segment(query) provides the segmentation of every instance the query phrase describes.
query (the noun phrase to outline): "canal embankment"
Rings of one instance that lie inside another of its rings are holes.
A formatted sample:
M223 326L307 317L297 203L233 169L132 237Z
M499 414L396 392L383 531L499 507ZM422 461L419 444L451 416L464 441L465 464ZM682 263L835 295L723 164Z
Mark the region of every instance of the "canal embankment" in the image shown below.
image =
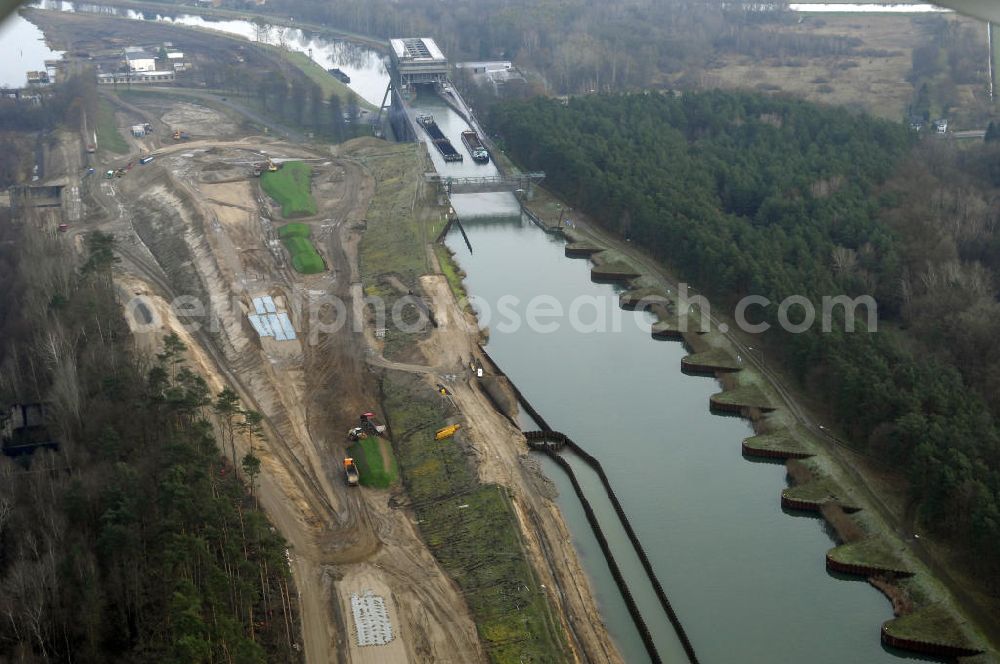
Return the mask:
M714 313L703 327L699 310L687 311L687 303L677 299L677 281L642 253L613 237L545 192L522 204L536 225L566 238L565 256L587 259L591 264L591 278L596 282L615 283L627 290L621 296L622 307L643 309L656 316L651 331L654 338L682 341L690 352L682 361L683 372L698 375L714 375L725 388L710 398L711 411L748 418L757 435L745 438L740 448L747 459L796 460L809 470L810 480L798 483L789 473L791 485L780 493L782 508L792 513L812 513L824 519L823 506L835 505L862 527L867 545L850 548L850 560L845 560L840 546L830 550L825 565L831 572L878 580L874 585L890 598L906 595L909 602L892 602L898 616L885 622L880 634L885 645L940 656L944 648L956 646L955 634L963 634L961 645L968 652L981 650L985 641L981 632L967 620L962 610L885 519L881 509L874 509L867 499L871 489L859 489L857 471L844 469L838 455L830 452L827 437L814 435L815 422L802 416L801 409L789 407L789 391L776 387L751 346L725 332L726 320ZM933 605L938 619L906 622L910 639L892 638L894 624ZM891 565L879 552L893 551Z

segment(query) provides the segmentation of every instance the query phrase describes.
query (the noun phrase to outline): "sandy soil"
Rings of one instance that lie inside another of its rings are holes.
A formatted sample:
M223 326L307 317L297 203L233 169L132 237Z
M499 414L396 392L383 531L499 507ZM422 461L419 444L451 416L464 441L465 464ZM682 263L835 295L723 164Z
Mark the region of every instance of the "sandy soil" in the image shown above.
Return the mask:
M273 523L289 542L289 557L297 585L306 659L310 662L479 662L486 660L460 591L439 567L420 538L410 512L390 507L391 491L346 488L340 464L347 446L344 432L378 400L369 360L375 339L363 326L324 334L321 302L333 296L347 303L347 319L360 322L360 311L350 304L361 293L356 250L374 182L362 166L348 158L258 137L196 140L178 145L160 131L142 148L156 151L156 160L121 179L85 183L86 220L72 235L97 227L117 235L123 259L118 280L123 297L141 296L146 309L134 308L127 314L141 351L154 352L166 331L176 331L189 348L189 360L207 379L213 391L232 385L245 405L265 414L263 439L254 444L263 466L256 493ZM482 478L511 486L527 550L556 606L580 661L620 662L604 628L569 534L554 503L531 489L539 483L520 432L470 383L455 384L455 399L467 422L464 432L480 456ZM306 277L291 271L275 235L269 204L252 177L209 183L205 173L240 170L262 153L310 158L320 213L308 222L331 271ZM476 350L477 326L460 312L442 276L431 275L422 283L441 326L422 348L431 365L403 367L424 374L432 385L438 371L457 372ZM349 596L368 587L387 599L399 637L387 646L358 648L354 642ZM173 261L198 274L213 308L202 330L185 330L168 304L177 294L168 274L177 272ZM294 343L259 339L245 319L252 296L268 294L289 311L300 339ZM157 256L139 240L130 221L141 214L170 219L170 232L184 239L186 255ZM238 436L237 454L248 452L248 441Z
M388 662L483 661L477 635L459 593L426 550L406 513L388 508L388 491L346 490L339 465L346 445L343 433L375 401L374 384L363 359L363 336L351 334L326 335L310 346L309 299L347 291L349 263L340 248L339 225L361 219L374 188L359 167L320 160L317 174L321 213L314 224L333 272L304 278L289 271L271 244L273 224L259 213L263 200L254 180L206 184L203 171L219 171L218 163L245 161L264 145L271 153L317 157L296 146L247 141L197 141L158 148L156 162L90 192L96 204L89 227L103 227L121 237L130 236L132 215L170 213L190 252L190 269L198 271L212 301L236 301L234 308L217 311L215 331L185 331L167 303L175 295L158 259L131 234L120 280L123 294L143 293L162 325L141 333L142 349L152 351L167 330L177 331L190 349L190 361L207 377L214 392L233 384L245 404L265 414L265 440L255 445L264 466L257 493L270 518L289 541L290 557L298 588L306 654L309 662L372 661ZM401 636L389 646L358 649L349 645L350 616L340 609L362 581L391 599ZM288 308L301 338L294 343L258 339L243 317L252 296L266 293ZM140 312L129 315L137 331L147 317ZM238 440L238 454L246 453L246 441Z
M168 111L161 116L162 122L172 131L179 130L188 132L193 136L209 136L214 137L227 136L233 134L237 128L224 115L208 107L187 102L174 102Z

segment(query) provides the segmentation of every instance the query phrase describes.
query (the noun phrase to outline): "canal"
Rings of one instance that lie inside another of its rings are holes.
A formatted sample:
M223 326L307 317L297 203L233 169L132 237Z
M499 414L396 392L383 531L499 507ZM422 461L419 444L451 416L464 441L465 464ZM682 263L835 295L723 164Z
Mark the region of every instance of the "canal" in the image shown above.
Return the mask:
M746 421L711 415L707 399L721 388L714 379L686 376L680 372L681 344L652 340L648 313L620 311L615 287L590 282L588 261L565 259L562 242L523 219L511 194L456 195L452 200L475 249L471 254L455 233L447 240L467 274L467 284L490 330L489 352L554 428L566 433L601 462L701 660L709 664L889 662L899 658L881 647L877 627L892 615L888 602L865 582L841 580L826 573L823 556L833 543L819 519L789 516L780 509L779 495L786 482L783 465L746 462L740 454L740 440L751 433ZM541 456L542 467L559 489L559 501L610 632L629 664L649 660L566 475L551 460ZM569 457L665 661L683 662L683 652L593 471L574 457ZM373 49L298 31L284 32L285 43L327 67L339 67L352 77L351 87L369 102L379 103L388 78L381 55ZM0 26L0 81L23 82L23 70L41 68L43 60L59 56L46 48L36 27L16 15ZM121 14L137 20L156 20L212 29L253 38L253 25L246 21L214 21L195 16L148 14L96 6L46 2L46 8ZM411 104L417 112L431 113L458 150L467 154L459 138L467 124L438 97L420 95ZM579 314L576 326L565 316L550 330L511 324L500 304L525 319L530 302L548 312L557 307ZM472 162L447 163L428 145L434 164L443 176L495 175L496 167Z
M49 49L45 42L42 32L34 25L15 12L0 22L0 87L20 88L26 84L26 72L31 70L42 71L46 69L44 62L48 60L59 60L63 54Z
M562 431L600 460L702 662L840 664L844 662L886 663L898 658L880 646L879 625L892 616L888 601L867 583L836 578L825 571L824 554L834 543L819 519L786 515L778 500L786 481L783 465L745 461L739 443L752 431L744 420L709 413L709 396L721 389L716 379L682 375L679 362L686 352L680 343L652 340L650 314L619 310L616 287L591 283L588 261L564 258L563 242L517 216L508 216L517 203L497 202L497 196L466 195L453 197L475 251L470 253L457 233L446 239L466 273L470 294L481 299L477 305L490 332L488 348L492 356L554 429ZM560 502L598 596L606 622L628 662L648 661L569 484L554 463L543 465L560 488ZM644 575L628 548L598 482L585 465L569 458L613 543L613 549L666 661L685 661L674 643L672 628L650 598L642 599ZM547 311L578 309L578 316L547 316L542 327L526 324L531 306ZM498 206L505 218L491 220L488 215ZM523 324L511 324L513 310Z

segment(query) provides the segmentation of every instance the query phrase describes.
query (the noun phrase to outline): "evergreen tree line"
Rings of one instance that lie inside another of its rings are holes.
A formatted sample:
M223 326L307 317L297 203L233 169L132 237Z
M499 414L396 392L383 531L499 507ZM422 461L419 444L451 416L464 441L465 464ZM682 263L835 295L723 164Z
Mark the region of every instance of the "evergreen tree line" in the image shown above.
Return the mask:
M326 96L319 85L301 73L289 67L282 71L259 71L247 66L224 64L212 65L204 65L199 74L209 87L243 97L274 117L331 138L334 142L340 142L364 133L359 127L360 105L357 97L352 91L343 96L335 91Z
M37 450L33 455L0 459L0 661L145 662L301 662L296 644L299 632L285 544L253 501L252 482L260 466L252 448L260 432L260 415L243 409L231 390L212 396L205 381L183 361L184 343L171 335L155 358L136 355L110 275L116 259L113 238L96 232L87 238L88 258L82 266L73 266L65 239L43 229L40 220L29 217L19 225L4 222L0 270L5 277L0 356L0 404L44 402L48 435L60 443L58 451ZM240 462L251 483L250 492L234 471L236 437L245 437L251 451Z
M502 104L491 110L490 122L506 149L525 167L546 171L548 184L571 203L672 266L684 278L712 294L715 302L731 306L745 294L763 295L773 302L757 318L773 325L763 340L813 395L822 399L854 445L908 473L911 494L926 524L956 538L978 554L980 565L994 569L1000 556L1000 441L996 419L1000 409L989 382L974 382L984 366L960 367L956 357L992 357L1000 313L962 319L963 313L996 303L996 282L979 261L1000 266L998 244L980 209L947 193L954 184L932 159L901 126L795 100L737 93L711 92L698 94L643 94L573 98L565 105L543 98ZM821 296L872 294L878 302L879 332L845 332L840 308L831 333L823 333L819 325L797 335L779 328L775 304L794 293L808 297L820 312ZM923 332L917 329L927 301L938 304L928 318L938 324ZM950 348L960 331L969 348ZM999 360L991 374L1000 377Z

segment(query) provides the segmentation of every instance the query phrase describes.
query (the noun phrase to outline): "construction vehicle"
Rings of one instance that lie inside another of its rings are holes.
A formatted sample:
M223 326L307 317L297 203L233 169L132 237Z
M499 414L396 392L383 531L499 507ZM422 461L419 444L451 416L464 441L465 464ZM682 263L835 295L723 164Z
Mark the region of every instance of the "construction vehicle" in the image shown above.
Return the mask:
M378 424L375 420L375 414L371 412L365 412L360 417L360 426L369 435L377 437L385 433L387 426Z
M279 169L279 165L274 162L273 160L269 159L267 162L267 170L270 172L275 172Z
M346 482L348 486L357 486L359 482L359 473L352 457L346 457L344 460L344 467Z
M254 177L260 177L263 165L259 163L255 163L252 169L252 173Z
M443 440L451 437L460 429L461 425L459 424L453 424L442 428L437 431L435 435L435 440Z
M388 428L384 425L378 424L375 420L375 414L371 412L367 412L360 415L359 422L360 426L351 428L348 432L348 438L352 441L356 441L365 439L369 437L378 437L383 435Z
M180 130L175 130L173 133L173 140L177 141L181 139L181 134Z

